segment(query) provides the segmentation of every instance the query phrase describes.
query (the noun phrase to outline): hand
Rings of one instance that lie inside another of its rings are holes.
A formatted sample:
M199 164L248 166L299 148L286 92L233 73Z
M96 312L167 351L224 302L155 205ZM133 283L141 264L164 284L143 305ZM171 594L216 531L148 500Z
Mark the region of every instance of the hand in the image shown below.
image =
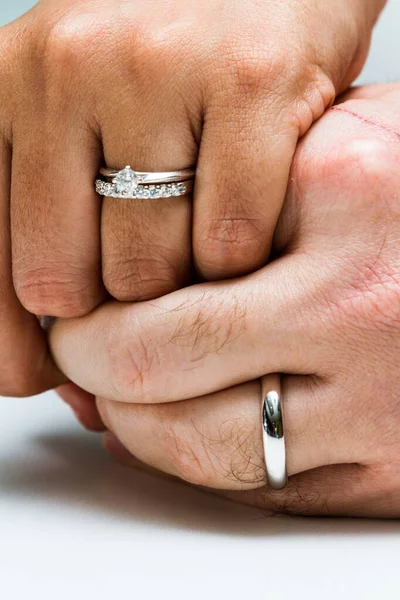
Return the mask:
M60 366L74 382L102 397L97 403L104 421L134 456L153 467L199 485L232 491L231 496L267 509L299 513L398 517L400 513L400 416L398 394L400 383L400 207L399 203L400 117L394 107L400 105L400 86L352 91L350 99L332 109L301 141L294 160L286 202L275 234L274 253L280 257L253 275L225 283L197 285L155 301L132 305L109 304L80 319L56 323L51 333L52 350ZM255 379L269 373L282 373L284 417L288 458L289 486L281 492L266 489L261 442L260 385Z
M385 0L337 0L333 5L319 0L299 0L295 2L212 0L190 3L181 0L124 2L87 0L44 0L22 18L1 31L0 46L2 85L0 93L0 162L2 170L0 276L3 283L0 328L0 394L27 395L55 385L63 380L48 356L45 340L32 314L69 318L85 315L105 300L107 292L120 301L154 298L188 284L192 277L192 203L188 197L147 201L104 200L103 208L92 187L101 163L117 168L129 162L138 170L168 170L198 165L193 207L193 250L195 267L202 278L215 279L252 272L266 263L276 222L282 206L292 157L298 139L332 102L336 94L347 87L360 70L367 53L371 30Z

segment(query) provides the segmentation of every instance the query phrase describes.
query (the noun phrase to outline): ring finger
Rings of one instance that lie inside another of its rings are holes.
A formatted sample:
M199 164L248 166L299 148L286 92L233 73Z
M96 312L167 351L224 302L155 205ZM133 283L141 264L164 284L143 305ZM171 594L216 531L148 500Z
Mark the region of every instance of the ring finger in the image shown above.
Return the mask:
M153 467L192 483L217 489L241 490L252 489L265 485L266 481L262 442L261 413L261 395L259 382L253 382L193 400L162 405L131 405L98 399L99 410L105 423L136 458ZM341 403L336 401L333 393L311 377L290 376L283 378L282 390L285 436L287 448L287 467L289 476L327 465L355 463L360 459L360 450L355 442L350 449L346 441L351 432L353 441L357 439L351 419L343 423Z
M108 292L116 299L122 301L134 301L150 299L161 296L181 287L189 282L191 269L191 197L187 194L179 197L131 199L104 198L102 210L102 247L103 279ZM157 78L157 90L148 90L149 81L142 82L137 76L134 89L130 84L122 95L130 99L129 104L121 101L121 89L118 90L118 98L107 103L108 107L102 118L102 132L105 164L113 170L123 169L128 164L136 171L163 172L189 168L196 162L197 146L184 108L180 106L179 99L172 97L175 89L168 85L164 87L162 79Z

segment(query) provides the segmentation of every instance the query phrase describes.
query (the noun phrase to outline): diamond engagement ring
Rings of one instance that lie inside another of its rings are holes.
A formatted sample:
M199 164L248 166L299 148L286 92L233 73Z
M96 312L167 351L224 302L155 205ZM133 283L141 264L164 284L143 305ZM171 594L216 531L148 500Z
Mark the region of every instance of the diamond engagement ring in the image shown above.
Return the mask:
M126 166L123 170L117 171L112 169L104 168L100 169L100 174L105 179L97 179L95 183L97 193L106 197L131 199L156 198L167 198L173 196L182 196L189 193L193 188L193 181L195 174L195 169L193 168L169 172L136 172L130 166Z
M271 384L271 377L262 378L261 382L262 400L262 431L264 454L267 476L267 482L270 488L275 489L281 489L285 487L287 483L286 453L283 424L280 389L280 377L277 375L273 378L277 380L273 386Z

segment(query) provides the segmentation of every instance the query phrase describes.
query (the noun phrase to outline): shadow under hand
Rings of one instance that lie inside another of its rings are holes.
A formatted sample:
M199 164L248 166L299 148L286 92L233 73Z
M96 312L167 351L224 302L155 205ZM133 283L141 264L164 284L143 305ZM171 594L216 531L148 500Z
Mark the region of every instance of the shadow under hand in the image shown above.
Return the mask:
M126 469L117 464L103 452L99 437L82 431L69 430L33 438L30 442L33 447L29 455L5 457L0 460L0 494L38 498L43 502L56 502L92 516L97 512L116 518L164 527L237 536L273 536L319 534L339 535L368 534L400 534L400 523L391 521L265 517L260 511L213 496L180 483L158 478L144 472Z

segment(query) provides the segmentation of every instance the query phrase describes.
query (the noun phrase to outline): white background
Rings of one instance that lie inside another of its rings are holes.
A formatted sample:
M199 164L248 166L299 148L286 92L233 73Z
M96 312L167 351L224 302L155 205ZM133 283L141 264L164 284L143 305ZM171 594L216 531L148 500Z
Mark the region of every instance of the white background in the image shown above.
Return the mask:
M396 599L400 597L400 522L349 520L267 518L258 511L223 501L180 485L158 480L146 474L127 471L116 465L104 454L98 437L81 431L68 409L52 393L30 400L0 399L0 599L58 600L148 598L273 598L279 599L315 598ZM391 0L377 28L370 58L360 80L364 82L400 80L400 0ZM0 23L5 23L34 4L28 0L0 0Z

